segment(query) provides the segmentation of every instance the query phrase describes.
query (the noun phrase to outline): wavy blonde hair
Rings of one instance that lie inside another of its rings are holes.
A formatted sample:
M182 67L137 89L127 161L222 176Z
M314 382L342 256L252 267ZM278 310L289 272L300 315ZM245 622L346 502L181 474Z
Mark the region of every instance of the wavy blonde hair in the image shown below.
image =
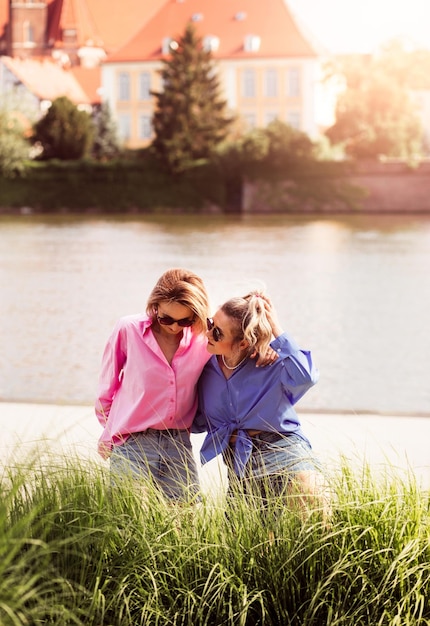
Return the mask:
M223 304L220 308L233 322L234 329L234 341L240 342L243 338L249 343L249 354L255 351L261 354L265 353L272 339L272 330L266 314L265 305L262 292L256 290L251 292L244 296L232 298Z
M153 322L156 320L156 310L161 302L174 303L178 303L189 308L194 313L196 320L192 328L196 332L205 332L207 327L207 318L209 314L209 298L203 280L193 272L182 268L173 268L168 270L160 277L148 298L146 312L151 317Z

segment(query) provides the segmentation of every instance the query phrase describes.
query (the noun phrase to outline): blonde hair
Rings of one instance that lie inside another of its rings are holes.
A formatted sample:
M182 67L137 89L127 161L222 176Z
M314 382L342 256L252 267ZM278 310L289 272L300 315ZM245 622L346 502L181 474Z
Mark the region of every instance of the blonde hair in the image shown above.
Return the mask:
M249 353L255 351L261 354L265 353L272 339L272 331L271 326L267 318L264 300L260 291L253 291L243 297L238 297L232 298L223 304L220 308L226 315L232 319L235 328L234 335L234 340L238 342L244 339L249 343Z
M160 302L174 303L178 303L189 308L194 313L196 320L192 328L196 332L205 332L207 327L206 322L209 312L209 300L207 292L203 282L201 278L191 271L180 268L173 268L166 271L159 279L153 289L148 299L146 313L152 317L153 323L156 319L156 311Z

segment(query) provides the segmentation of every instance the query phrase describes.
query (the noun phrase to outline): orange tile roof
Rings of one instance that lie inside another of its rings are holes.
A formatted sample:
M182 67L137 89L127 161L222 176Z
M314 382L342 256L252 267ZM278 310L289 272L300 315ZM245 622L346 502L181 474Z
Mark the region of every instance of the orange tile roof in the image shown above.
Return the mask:
M0 41L5 39L5 29L8 22L9 11L8 4L8 0L0 0Z
M90 99L78 82L73 73L60 67L56 64L46 59L42 60L27 59L23 60L3 56L1 59L8 69L34 94L41 100L49 100L51 101L60 96L67 96L70 100L76 104L91 104Z
M165 0L85 0L103 41L105 50L110 53L123 45L130 37L136 33L149 18L164 4Z
M92 104L101 104L101 99L100 89L101 83L101 67L90 68L86 68L79 66L70 68L68 71L72 73L75 78L87 96L89 101Z
M176 38L182 34L187 23L195 16L201 16L200 20L193 21L200 36L213 35L219 37L220 41L218 50L213 52L213 58L233 58L304 57L316 57L317 53L309 41L304 37L286 4L285 0L166 0L161 8L141 29L131 40L116 52L109 56L107 62L151 60L159 59L162 55L161 47L163 39L167 37ZM258 35L262 41L258 52L244 51L243 44L246 35Z
M112 52L125 43L153 14L166 0L123 0L119 1L105 0L64 0L56 3L52 0L48 0L49 4L50 17L49 21L50 25L49 37L56 42L56 48L61 46L61 33L64 28L76 28L79 45L83 45L91 41L97 46L101 46L108 52Z
M62 30L72 29L76 29L77 33L77 41L78 45L85 45L90 42L97 46L103 46L103 40L96 22L93 17L87 0L62 0L62 3L55 5L51 4L53 12L52 17L49 21L49 39L54 40L57 48L62 46L61 36Z

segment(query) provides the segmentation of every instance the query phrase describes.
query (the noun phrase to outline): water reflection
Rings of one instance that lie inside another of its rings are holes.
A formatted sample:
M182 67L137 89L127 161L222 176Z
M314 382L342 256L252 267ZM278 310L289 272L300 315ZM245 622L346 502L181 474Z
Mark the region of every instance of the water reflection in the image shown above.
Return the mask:
M3 400L92 402L103 345L116 318L143 309L149 292L158 276L169 266L191 267L205 279L214 307L232 295L264 283L274 299L284 323L305 346L313 349L321 370L321 382L304 398L301 407L332 410L369 410L430 413L430 396L426 358L430 350L430 335L427 330L430 295L430 217L378 216L360 215L339 217L253 216L170 216L57 217L0 218L0 329L2 340L0 359L0 393Z

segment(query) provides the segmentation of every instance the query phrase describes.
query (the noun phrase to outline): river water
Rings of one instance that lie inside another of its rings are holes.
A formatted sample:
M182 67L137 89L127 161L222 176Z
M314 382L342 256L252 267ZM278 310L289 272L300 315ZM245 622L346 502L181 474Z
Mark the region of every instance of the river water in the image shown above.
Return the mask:
M147 296L160 274L170 267L183 266L198 272L206 282L214 311L226 298L265 285L275 304L283 324L304 348L311 349L321 372L320 382L299 403L304 410L360 412L364 411L430 415L430 380L428 363L430 351L430 216L187 216L78 217L2 216L0 220L0 401L89 404L93 402L103 346L118 316L145 310Z

